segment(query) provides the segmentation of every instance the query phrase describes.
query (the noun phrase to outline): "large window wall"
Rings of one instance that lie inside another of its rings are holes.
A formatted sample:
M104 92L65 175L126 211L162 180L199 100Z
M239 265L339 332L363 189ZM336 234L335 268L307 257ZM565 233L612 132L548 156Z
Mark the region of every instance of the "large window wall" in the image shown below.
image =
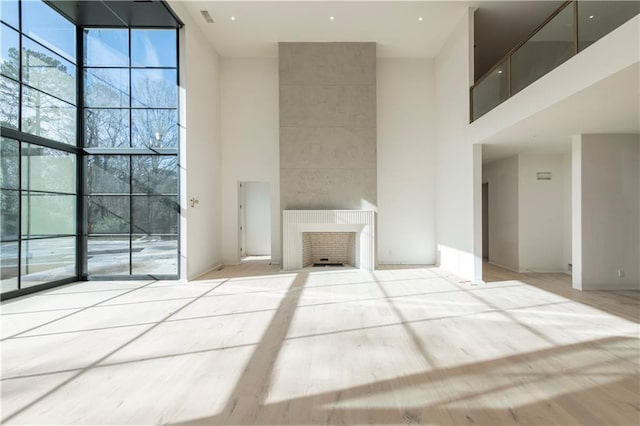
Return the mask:
M87 152L93 154L85 156L87 230L88 276L132 275L175 276L178 272L178 174L177 49L176 30L148 29L119 29L87 28L83 30L84 46L84 141Z
M0 141L1 238L0 289L3 293L29 288L48 283L76 279L78 275L77 262L77 121L77 78L75 26L42 2L31 1L21 3L3 0L1 20L1 87L0 118L2 126L2 137Z
M0 119L2 127L0 146L1 246L0 293L10 296L79 279L122 278L178 278L178 169L177 30L154 28L79 28L41 0L13 1L1 0Z

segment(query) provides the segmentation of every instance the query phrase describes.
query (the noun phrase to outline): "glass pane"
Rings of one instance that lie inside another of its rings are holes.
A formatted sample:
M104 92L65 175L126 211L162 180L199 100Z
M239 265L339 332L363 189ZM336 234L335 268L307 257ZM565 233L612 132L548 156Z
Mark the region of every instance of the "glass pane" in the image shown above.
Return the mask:
M177 159L175 156L136 156L132 158L132 181L134 193L155 194L177 194L178 190L178 185L177 178L178 174Z
M120 147L130 147L129 143L130 117L128 109L84 109L85 119L84 127L85 135L85 147L91 147L111 148Z
M84 29L84 47L85 51L84 64L87 66L101 66L124 67L129 66L129 53L128 30L124 29Z
M133 126L132 141L134 147L177 148L178 140L177 110L172 109L168 110L164 109L154 109L150 110L132 110L132 122Z
M21 288L25 288L53 281L76 276L76 237L64 237L62 238L52 238L29 240L22 241L21 274L22 272L21 284Z
M0 187L4 188L19 189L19 181L18 177L19 173L19 149L18 142L14 140L6 138L2 138L0 142L0 164L1 168L0 173Z
M88 238L88 273L91 275L129 275L130 249L129 236L116 236L94 237L92 236Z
M22 131L72 145L76 145L76 107L75 107L37 90L23 87L22 121Z
M177 57L177 34L176 30L149 29L135 29L131 31L131 56L132 66L139 67L176 67Z
M586 48L636 15L640 12L640 2L636 1L586 1L578 3L579 25L578 23L579 39L579 50Z
M27 38L23 37L22 76L22 81L27 84L40 90L74 104L76 103L76 69L75 65Z
M124 234L129 233L129 217L130 205L129 196L89 196L87 205L88 227L89 234Z
M30 192L22 194L21 216L23 220L21 224L23 237L37 237L57 235L68 235L76 233L76 197L73 195L63 195Z
M72 194L76 193L76 156L66 152L49 148L23 143L22 148L22 161L21 165L22 179L22 189L34 191L63 192Z
M178 246L177 241L177 236L133 236L132 241L132 274L165 275L177 275Z
M19 273L18 262L19 262L18 257L19 243L17 242L0 243L0 292L3 293L18 289L18 277Z
M136 107L151 108L177 108L177 77L176 70L158 69L131 69L132 89L132 106Z
M0 79L0 124L3 126L18 129L19 111L19 83L3 76Z
M3 24L1 28L1 32L0 67L2 75L5 75L11 77L16 80L19 80L19 36L18 32ZM4 1L3 3L3 9L4 7Z
M19 25L19 15L18 0L2 0L0 7L0 16L1 20L9 24L18 29Z
M473 88L473 120L478 118L494 108L508 98L508 70L506 60L500 65Z
M512 94L515 94L571 57L574 53L574 40L573 6L566 7L512 55L511 68Z
M129 193L129 182L130 168L128 156L86 156L87 184L87 192L91 194L101 193L108 194Z
M133 199L132 213L133 217L132 224L132 232L138 234L177 234L177 220L178 210L177 197L173 196L134 196Z
M22 29L23 33L49 48L64 56L75 63L76 49L76 41L75 26L61 15L47 5L40 1L22 1Z
M85 89L85 100L86 106L93 107L129 107L129 69L87 69L85 72L85 79L84 83Z
M18 240L19 218L19 198L20 194L19 191L9 190L0 190L0 199L1 203L0 208L1 215L0 216L0 236L2 241Z

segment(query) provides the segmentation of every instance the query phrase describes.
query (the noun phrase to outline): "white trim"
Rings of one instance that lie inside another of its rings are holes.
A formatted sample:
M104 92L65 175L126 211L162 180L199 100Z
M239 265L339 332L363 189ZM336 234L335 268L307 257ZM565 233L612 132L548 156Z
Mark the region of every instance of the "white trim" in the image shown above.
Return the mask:
M282 269L286 271L298 270L303 268L303 232L353 232L357 233L356 246L356 267L366 270L373 271L376 265L375 250L375 212L371 210L283 210L283 250Z
M205 275L212 272L222 269L224 266L223 264L219 264L199 274L194 277L190 278L189 278L185 281L188 282L196 280Z
M519 270L512 267L511 267L497 263L494 262L489 260L488 263L491 265L496 266L516 273L520 273L523 272Z

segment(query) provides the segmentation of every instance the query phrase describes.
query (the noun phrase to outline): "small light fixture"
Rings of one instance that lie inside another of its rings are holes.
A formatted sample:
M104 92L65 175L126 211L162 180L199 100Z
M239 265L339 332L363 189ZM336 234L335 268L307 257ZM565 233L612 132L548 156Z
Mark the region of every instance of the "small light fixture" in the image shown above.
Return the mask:
M589 19L593 19L594 17L594 15L590 15L589 18Z
M236 19L236 17L235 16L231 16L230 20L231 19L233 21L237 20Z
M502 74L504 72L502 70L498 70L498 74Z
M328 19L333 20L335 19L334 16L329 16L331 17Z
M418 21L423 21L423 17L421 15L419 18L418 16Z

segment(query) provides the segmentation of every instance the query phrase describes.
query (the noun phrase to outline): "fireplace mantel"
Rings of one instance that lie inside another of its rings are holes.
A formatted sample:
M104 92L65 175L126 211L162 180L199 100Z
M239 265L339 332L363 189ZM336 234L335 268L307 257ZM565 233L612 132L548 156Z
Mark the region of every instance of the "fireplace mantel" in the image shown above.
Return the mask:
M376 265L375 246L375 212L370 210L283 210L283 270L287 271L301 269L303 265L303 232L355 232L357 236L356 241L356 267L366 270L373 271Z

